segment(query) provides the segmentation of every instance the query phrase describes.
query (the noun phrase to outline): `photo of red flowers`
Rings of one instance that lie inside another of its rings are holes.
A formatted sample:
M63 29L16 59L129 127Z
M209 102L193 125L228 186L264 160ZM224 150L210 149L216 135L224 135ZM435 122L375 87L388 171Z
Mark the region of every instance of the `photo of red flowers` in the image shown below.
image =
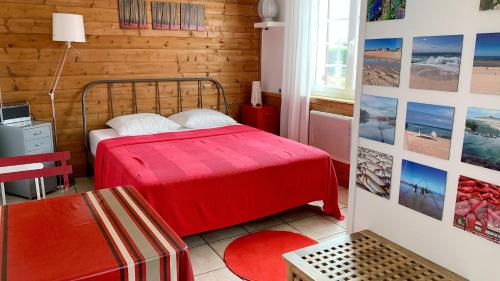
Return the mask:
M454 225L457 227L492 241L496 243L500 244L500 186L470 178L461 175L459 181L454 220Z

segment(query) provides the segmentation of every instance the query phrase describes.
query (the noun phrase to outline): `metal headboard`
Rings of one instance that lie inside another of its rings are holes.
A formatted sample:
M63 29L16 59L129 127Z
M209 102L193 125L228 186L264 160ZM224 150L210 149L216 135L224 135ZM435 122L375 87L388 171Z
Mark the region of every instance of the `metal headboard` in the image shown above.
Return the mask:
M223 99L225 112L229 115L229 109L227 100L223 86L219 81L213 78L205 77L198 78L163 78L141 79L111 80L100 80L92 82L86 85L83 91L82 100L82 113L83 123L84 139L87 155L91 156L88 136L89 132L88 131L86 105L86 99L89 92L95 85L107 85L108 103L110 109L111 117L114 118L113 101L113 84L130 84L132 88L131 95L132 93L133 112L137 114L137 96L136 85L139 83L154 83L155 91L156 109L156 113L161 115L160 88L160 83L171 82L175 82L177 89L177 98L178 112L183 111L183 102L181 82L197 82L198 92L198 108L203 108L203 92L202 82L210 82L217 87L218 95L222 95Z

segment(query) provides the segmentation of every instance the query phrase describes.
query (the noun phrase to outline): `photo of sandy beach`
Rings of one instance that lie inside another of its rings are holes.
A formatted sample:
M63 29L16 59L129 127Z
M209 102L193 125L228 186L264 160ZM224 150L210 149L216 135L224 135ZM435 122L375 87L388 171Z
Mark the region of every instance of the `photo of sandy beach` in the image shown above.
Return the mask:
M447 172L441 170L405 160L403 159L400 185L399 204L429 216L436 219L441 220L442 218L447 176Z
M477 35L474 60L471 87L471 92L474 93L495 94L500 95L500 33L486 33Z
M486 182L463 176L460 176L457 193L454 217L454 226L494 242L500 245L500 205L497 203L500 202L500 186Z
M393 145L394 143L396 125L397 109L398 100L394 98L390 98L367 95L361 95L360 116L360 120L359 135L360 137L376 141Z
M483 167L494 170L500 171L500 110L485 109L477 108L469 108L466 121L466 127L464 135L464 140L462 152L462 162Z
M459 79L461 60L461 56L463 41L463 35L451 35L449 36L415 37L413 41L413 46L410 81L410 88L443 91L457 92Z
M402 41L401 37L396 39L371 39L365 41L363 75L363 85L371 85L391 87L399 87L400 79Z
M393 157L389 155L369 149L361 147L358 147L358 153L357 166L356 183L357 187L365 190L384 198L389 199L390 197L393 161Z
M368 0L367 17L367 21L379 21L399 19L403 19L405 16L406 0Z
M500 10L500 0L481 0L480 5L480 9L481 11L492 10Z
M455 109L451 107L419 103L409 102L407 107L407 111L405 127L405 135L404 148L407 150L447 160L449 158L453 125Z

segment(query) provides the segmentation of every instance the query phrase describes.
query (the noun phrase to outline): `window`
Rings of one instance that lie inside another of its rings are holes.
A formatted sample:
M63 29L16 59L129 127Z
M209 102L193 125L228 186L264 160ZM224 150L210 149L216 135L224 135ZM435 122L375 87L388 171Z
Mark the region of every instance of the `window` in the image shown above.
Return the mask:
M315 36L313 42L315 50L315 72L312 85L312 96L318 96L354 100L355 65L357 49L356 48L357 20L356 13L357 9L356 4L359 1L353 0L320 0L317 25L313 25Z

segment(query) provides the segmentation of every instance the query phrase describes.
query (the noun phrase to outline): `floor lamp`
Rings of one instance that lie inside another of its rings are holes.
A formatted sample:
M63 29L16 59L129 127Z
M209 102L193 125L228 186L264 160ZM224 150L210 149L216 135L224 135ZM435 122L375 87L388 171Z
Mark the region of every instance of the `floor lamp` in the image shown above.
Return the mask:
M52 40L55 41L66 42L64 51L60 59L48 93L51 100L52 118L55 150L58 151L57 127L55 107L55 92L63 70L66 59L73 42L79 42L83 43L86 41L84 27L83 16L79 15L71 14L53 13L52 18Z

